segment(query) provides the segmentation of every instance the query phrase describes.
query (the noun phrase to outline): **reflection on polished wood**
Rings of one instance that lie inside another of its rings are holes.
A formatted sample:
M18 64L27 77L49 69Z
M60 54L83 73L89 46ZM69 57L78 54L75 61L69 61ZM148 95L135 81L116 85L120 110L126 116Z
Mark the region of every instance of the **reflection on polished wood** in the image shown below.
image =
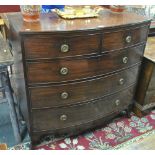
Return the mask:
M140 23L149 21L148 20L148 19L142 16L137 15L133 13L129 13L125 12L120 14L116 14L111 12L107 10L104 10L100 15L98 18L94 18L90 19L89 18L85 19L79 19L67 20L60 18L56 13L52 13L42 14L41 13L40 20L41 21L32 23L30 22L25 22L22 20L22 16L21 13L10 13L8 17L11 22L15 27L16 31L27 32L25 33L36 31L40 32L41 31L47 31L45 32L52 31L69 31L86 30L91 29L104 28L116 26L122 26L128 24Z

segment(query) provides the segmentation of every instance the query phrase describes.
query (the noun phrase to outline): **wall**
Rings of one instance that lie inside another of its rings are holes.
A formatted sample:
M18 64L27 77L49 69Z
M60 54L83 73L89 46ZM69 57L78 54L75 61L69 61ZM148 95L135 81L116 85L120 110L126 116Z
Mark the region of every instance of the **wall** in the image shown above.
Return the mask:
M0 5L0 13L7 12L19 12L20 10L20 6L18 5Z

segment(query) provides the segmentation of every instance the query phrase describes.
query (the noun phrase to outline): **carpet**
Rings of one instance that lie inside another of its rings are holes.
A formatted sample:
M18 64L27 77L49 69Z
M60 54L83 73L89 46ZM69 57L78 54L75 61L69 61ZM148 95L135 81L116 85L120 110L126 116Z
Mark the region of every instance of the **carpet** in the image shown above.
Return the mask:
M102 128L98 129L94 131L85 133L80 135L76 137L57 137L51 136L53 135L44 138L40 144L34 147L34 149L39 150L110 150L121 149L121 147L123 147L133 143L134 142L141 140L147 136L153 134L155 134L155 111L154 109L151 113L144 117L140 118L136 116L132 113L131 118L126 118L125 116L114 119L113 121ZM11 148L10 149L14 150L29 149L30 143L28 143L30 142L18 145Z

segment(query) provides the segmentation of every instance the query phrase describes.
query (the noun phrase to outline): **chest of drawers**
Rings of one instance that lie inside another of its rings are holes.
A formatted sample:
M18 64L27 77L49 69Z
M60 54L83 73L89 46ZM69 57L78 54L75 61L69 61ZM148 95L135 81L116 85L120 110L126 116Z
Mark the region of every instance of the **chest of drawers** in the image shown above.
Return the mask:
M28 117L27 122L33 144L42 136L48 134L75 134L103 124L104 122L123 110L128 110L133 103L134 94L140 69L146 42L150 20L146 19L143 17L130 13L125 13L118 15L113 14L109 12L104 12L99 18L78 20L63 20L53 13L41 15L40 23L21 23L21 14L7 14L11 29L13 33L14 43L15 45L15 37L17 41L15 49L20 48L22 53L22 58L26 96L27 101L21 108L27 105L28 109L27 114ZM15 25L14 18L19 22L17 27Z

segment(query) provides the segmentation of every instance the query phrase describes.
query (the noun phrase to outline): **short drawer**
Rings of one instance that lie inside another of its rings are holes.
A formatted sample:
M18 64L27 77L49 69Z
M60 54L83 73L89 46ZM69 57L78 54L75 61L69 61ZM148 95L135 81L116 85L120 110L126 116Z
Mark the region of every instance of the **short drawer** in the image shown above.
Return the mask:
M68 59L64 60L64 59L47 62L27 62L27 72L28 82L29 84L42 83L53 83L78 80L85 79L86 79L90 77L94 77L112 72L128 67L135 64L136 63L140 62L142 58L144 47L145 46L137 46L139 47L130 48L127 50L122 50L118 52L115 52L109 53L99 56L80 59Z
M117 91L125 88L134 83L136 83L138 72L139 74L139 66L135 66L135 67L107 76L96 79L81 82L77 83L70 83L68 84L39 87L29 88L29 92L31 101L31 104L33 109L40 108L54 107L72 105L76 104L80 104L80 103L100 98L111 93L111 94Z
M103 34L103 49L101 50L106 51L107 51L119 49L134 45L142 42L145 42L147 38L148 32L147 34L148 29L148 25L142 27L129 29L116 31L112 32L108 32Z
M128 108L128 105L132 103L133 96L134 92L134 86L131 87L115 94L93 102L89 102L86 104L76 106L72 106L63 108L57 108L42 110L33 110L32 113L33 127L33 131L51 130L64 128L68 127L72 127L76 125L84 124L90 121L98 119L103 117L111 113L117 112Z
M89 35L74 36L70 37L63 35L34 35L28 36L24 39L24 43L25 53L26 59L38 59L48 58L46 59L53 58L66 57L70 56L85 55L93 54L99 52L100 40L101 37L97 34L87 34Z

